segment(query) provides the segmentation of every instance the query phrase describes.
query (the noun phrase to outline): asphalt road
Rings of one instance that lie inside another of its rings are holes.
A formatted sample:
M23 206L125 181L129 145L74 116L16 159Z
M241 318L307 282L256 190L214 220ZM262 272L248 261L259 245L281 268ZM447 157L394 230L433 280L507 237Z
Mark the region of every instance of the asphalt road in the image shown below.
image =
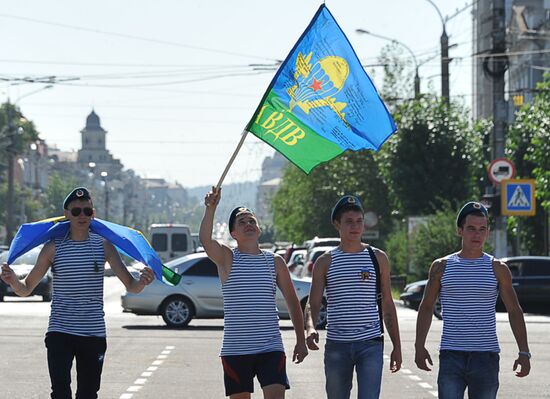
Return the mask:
M100 398L117 399L224 398L221 364L218 357L223 329L223 320L194 320L186 330L168 329L160 317L131 315L122 313L120 306L121 283L115 278L106 278L106 317L108 329L108 349L104 368ZM19 399L49 399L49 381L43 340L48 321L49 305L34 297L29 299L17 298L6 298L6 302L0 304L0 398ZM533 354L531 375L523 379L516 378L511 369L517 350L505 313L498 313L497 327L502 349L499 398L550 398L550 316L527 314L526 318L531 350ZM429 373L416 369L413 360L414 331L416 316L415 311L398 306L404 362L403 368L398 374L391 374L386 363L383 379L382 398L437 398L437 348L441 330L441 321L434 320L428 340L428 347L435 362L433 371ZM286 397L303 399L324 397L323 349L311 353L301 365L287 364L291 388ZM281 321L282 334L289 358L294 344L294 334L289 321ZM256 386L255 398L262 398L260 387ZM392 344L386 344L385 351L388 355ZM354 389L352 398L357 396Z

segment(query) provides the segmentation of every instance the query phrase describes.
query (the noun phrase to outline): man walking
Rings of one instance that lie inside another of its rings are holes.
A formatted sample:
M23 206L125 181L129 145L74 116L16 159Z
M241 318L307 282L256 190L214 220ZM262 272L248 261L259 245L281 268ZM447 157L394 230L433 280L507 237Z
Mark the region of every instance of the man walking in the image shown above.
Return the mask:
M333 208L331 218L333 224L339 233L341 243L337 248L321 256L314 265L309 302L309 310L306 314L307 342L309 349L318 350L319 335L315 328L324 292L326 288L327 310L327 338L324 357L327 399L346 399L350 397L354 368L356 369L358 386L358 399L379 398L383 365L383 320L393 345L390 360L390 371L397 372L401 367L402 357L397 316L391 293L389 260L384 252L361 242L364 226L364 211L358 197L348 195L341 198Z
M441 301L443 318L443 329L440 348L438 383L439 398L452 399L463 398L466 387L470 398L490 399L496 398L499 385L499 354L500 350L496 332L495 304L499 293L508 312L511 327L519 349L518 357L513 367L518 377L528 376L530 369L530 356L523 313L512 286L512 277L507 265L482 250L489 234L488 219L488 210L479 202L467 202L457 214L456 222L458 234L462 240L460 251L436 260L432 263L429 273L429 279L418 312L415 348L415 363L422 370L430 371L428 364L433 365L432 359L424 346L431 323L433 308L439 295Z
M69 230L65 237L52 240L45 244L38 257L36 264L25 279L20 281L9 265L3 263L1 277L13 290L18 296L28 296L51 267L53 275L53 291L50 318L45 340L51 385L51 399L71 399L71 371L73 359L76 359L77 379L76 399L95 399L99 390L106 345L106 331L103 308L104 265L106 260L129 292L138 293L155 278L153 272L148 266L142 270L139 280L134 279L123 263L118 252L112 244L88 229L95 212L89 191L82 186L73 190L65 199L63 205L65 217L69 222Z
M286 371L286 358L280 332L275 297L278 286L286 301L296 335L296 344L293 355L293 361L300 364L308 353L305 342L303 314L286 265L282 257L260 250L258 240L261 232L255 214L246 207L238 207L231 212L228 225L231 236L237 241L237 248L232 249L222 243L212 239L214 214L221 197L221 190L212 189L205 197L206 210L200 228L200 239L207 254L217 266L221 282L224 301L224 333L221 354L226 395L233 399L249 399L254 389L253 379L257 376L266 399L282 399L289 387Z

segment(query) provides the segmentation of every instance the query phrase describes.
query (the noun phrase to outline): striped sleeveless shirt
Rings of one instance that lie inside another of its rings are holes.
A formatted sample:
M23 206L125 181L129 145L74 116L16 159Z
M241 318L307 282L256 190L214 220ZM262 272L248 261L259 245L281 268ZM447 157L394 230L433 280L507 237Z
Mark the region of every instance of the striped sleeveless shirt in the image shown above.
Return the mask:
M456 254L450 255L447 259L445 270L441 278L440 298L442 307L443 327L440 350L500 352L496 329L496 322L495 307L498 294L498 283L493 270L493 256L485 253L480 258L470 259L462 258Z
M55 239L55 255L52 268L53 276L53 290L48 332L58 332L82 336L90 336L105 337L106 333L103 306L103 293L105 256L102 237L90 232L88 240L74 241L67 237ZM93 265L95 260L97 268Z
M279 330L278 315L275 298L276 294L276 275L274 257L272 253L264 251L260 254L252 254L242 253L236 247L233 251L233 259L231 271L227 279L222 286L222 290L224 302L224 331L223 342L220 356L253 354L277 351L285 352Z
M356 341L372 339L381 336L379 313L376 298L376 272L367 248L360 252L349 253L337 248L331 251L332 260L327 272L326 281L327 313L327 339L338 341Z

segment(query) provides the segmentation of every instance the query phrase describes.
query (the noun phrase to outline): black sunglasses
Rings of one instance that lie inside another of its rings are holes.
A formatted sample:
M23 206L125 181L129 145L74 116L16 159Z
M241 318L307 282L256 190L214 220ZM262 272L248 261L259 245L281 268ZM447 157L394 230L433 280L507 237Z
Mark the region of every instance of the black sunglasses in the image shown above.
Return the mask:
M93 215L93 208L89 207L82 208L78 207L75 207L70 210L70 211L73 216L76 217L78 216L83 212L85 216L89 217Z

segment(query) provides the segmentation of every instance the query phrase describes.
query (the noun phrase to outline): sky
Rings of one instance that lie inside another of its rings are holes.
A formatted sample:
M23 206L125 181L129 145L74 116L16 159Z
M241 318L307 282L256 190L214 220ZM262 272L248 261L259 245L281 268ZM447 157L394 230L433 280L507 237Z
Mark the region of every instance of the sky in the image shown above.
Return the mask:
M20 107L24 115L35 123L41 138L63 150L79 149L87 115L94 109L107 132L107 148L128 169L132 169L142 177L159 177L191 187L217 183L246 126L274 75L276 62L284 59L307 26L322 2L311 0L259 0L207 1L158 0L154 2L137 0L96 0L92 2L60 0L27 0L3 2L0 11L0 101L9 99ZM397 40L407 46L415 55L419 64L422 91L434 90L440 93L439 41L443 23L429 0L332 0L325 3L346 35L377 86L381 86L382 68L374 66L381 50L389 41L355 32L362 29ZM466 105L471 104L471 7L465 7L474 0L433 0L444 17L466 8L446 22L446 30L454 47L449 51L453 59L450 68L451 96L463 100ZM258 180L263 159L273 154L271 147L249 134L224 183ZM44 82L55 76L53 87L45 88L48 83L27 83L29 79ZM410 60L408 51L403 49L404 60Z

